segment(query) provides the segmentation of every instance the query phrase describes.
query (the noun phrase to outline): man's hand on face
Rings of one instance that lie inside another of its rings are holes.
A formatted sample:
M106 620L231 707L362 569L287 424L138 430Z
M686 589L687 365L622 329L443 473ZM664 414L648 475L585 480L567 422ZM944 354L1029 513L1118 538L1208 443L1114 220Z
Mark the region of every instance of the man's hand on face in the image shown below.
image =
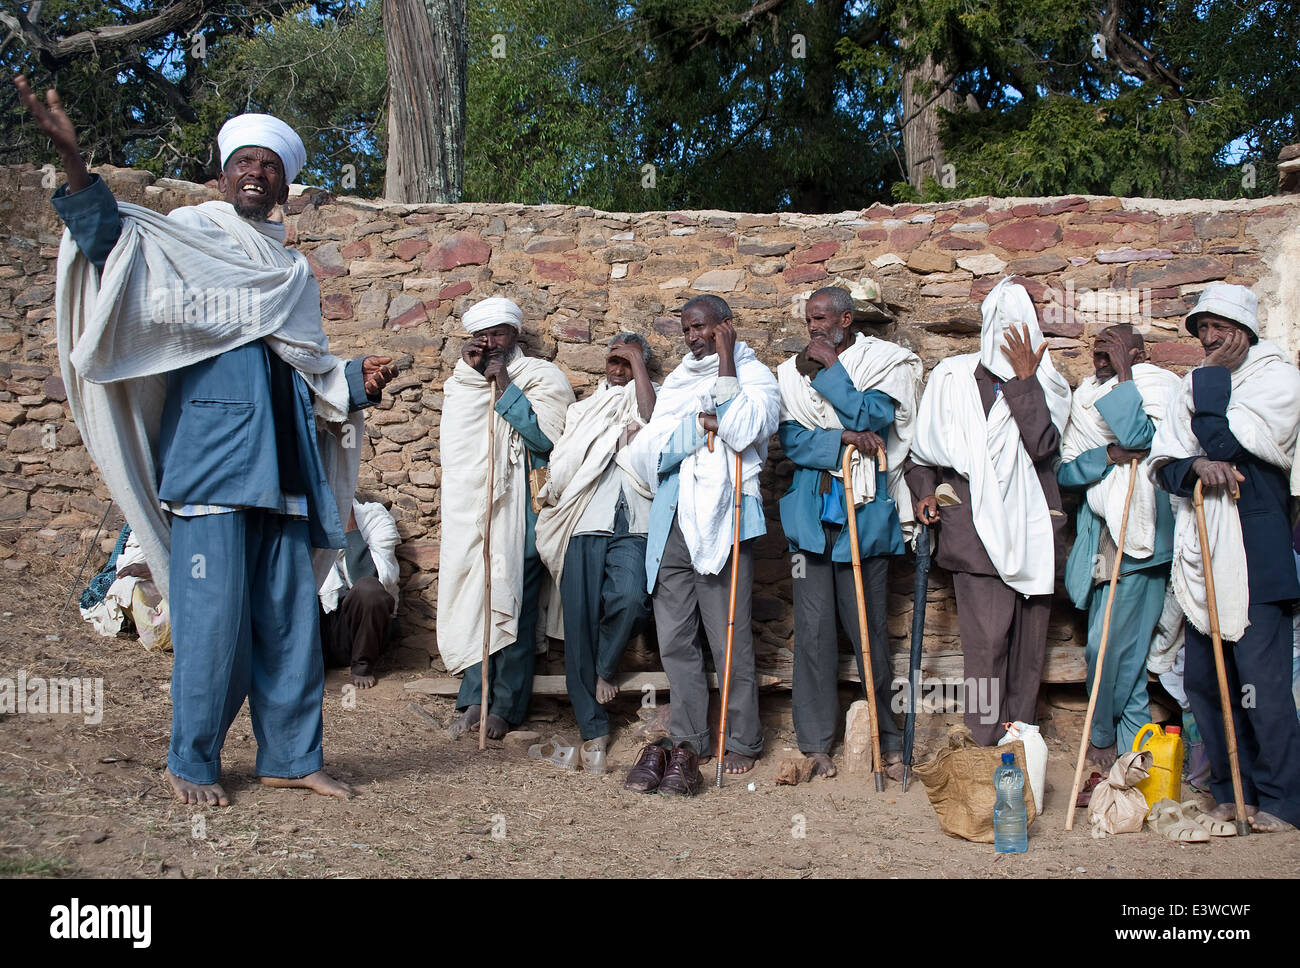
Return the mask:
M1098 339L1098 347L1105 352L1115 373L1118 382L1132 381L1132 367L1138 352L1136 348L1128 345L1117 333L1103 333Z
M852 445L861 453L867 456L872 456L879 452L883 452L885 448L884 440L872 431L856 431L844 430L841 435L842 443L846 445Z
M1204 457L1199 457L1193 463L1193 469L1200 479L1204 487L1211 488L1225 487L1230 490L1234 498L1239 496L1239 484L1246 479L1230 462L1222 461L1214 461Z
M1224 338L1218 348L1207 354L1203 365L1212 366L1222 366L1231 371L1236 369L1245 358L1250 348L1250 342L1249 337L1243 329L1234 326Z
M825 334L819 333L811 337L807 350L807 354L809 358L819 363L824 367L829 368L835 365L838 360L838 353Z
M507 353L492 350L487 355L487 362L482 374L490 381L495 382L498 393L504 392L511 384L511 379L508 373Z
M398 372L390 357L368 356L362 360L363 383L367 395L372 397L380 394L385 386L395 378Z
M720 358L729 360L734 359L734 349L736 341L736 333L733 319L729 318L719 323L714 329L715 345L715 351Z
M1002 351L1010 362L1017 379L1028 379L1034 375L1047 349L1046 339L1041 344L1037 351L1032 350L1029 327L1025 325L1019 333L1014 326L1009 327L1006 333L1006 344Z

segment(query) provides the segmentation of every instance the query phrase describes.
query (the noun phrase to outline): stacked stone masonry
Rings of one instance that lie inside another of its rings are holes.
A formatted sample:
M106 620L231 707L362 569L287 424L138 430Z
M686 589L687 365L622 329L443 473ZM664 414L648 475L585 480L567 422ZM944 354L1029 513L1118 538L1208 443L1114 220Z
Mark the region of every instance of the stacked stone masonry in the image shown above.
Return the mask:
M1200 346L1182 330L1182 319L1201 288L1217 279L1256 287L1265 335L1295 352L1300 296L1300 198L1292 196L1219 202L1082 197L972 200L928 205L903 204L829 215L745 214L716 211L609 213L579 207L500 204L400 205L295 189L285 211L289 242L306 253L320 282L326 331L337 355L386 354L406 367L378 407L369 410L360 487L390 502L401 532L403 659L434 658L441 466L438 436L443 384L458 357L463 310L486 295L509 295L525 309L524 347L560 365L581 398L603 375L604 343L627 329L647 335L661 376L683 355L678 309L693 294L716 292L733 307L740 336L772 368L807 342L798 297L810 288L869 276L879 283L896 321L872 331L914 349L927 364L977 348L981 299L1004 273L1025 285L1038 307L1056 364L1074 385L1091 371L1090 336L1110 322L1132 320L1143 325L1151 360L1181 373L1201 360ZM37 556L68 557L76 567L110 502L68 412L55 346L53 294L61 226L49 205L50 177L28 165L0 169L0 564L19 573ZM775 441L762 479L769 533L757 543L753 610L760 667L788 681L792 646L791 567L775 505L793 470ZM957 625L950 578L932 573L925 639L928 673L959 674ZM100 169L118 198L162 211L216 197L213 189L121 169ZM1058 592L1049 639L1049 680L1082 679L1083 619ZM899 559L891 571L890 634L900 664L911 626L911 559ZM653 667L655 655L639 642L627 663ZM99 545L108 549L122 517L113 508ZM543 672L561 673L562 653L553 648Z

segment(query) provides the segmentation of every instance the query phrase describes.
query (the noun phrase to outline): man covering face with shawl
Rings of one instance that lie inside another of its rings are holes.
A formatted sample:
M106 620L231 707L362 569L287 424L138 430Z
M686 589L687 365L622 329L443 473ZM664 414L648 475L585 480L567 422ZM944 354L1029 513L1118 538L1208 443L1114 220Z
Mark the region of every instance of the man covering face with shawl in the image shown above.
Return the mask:
M174 210L168 217L114 200L105 183L85 171L73 129L53 90L44 106L19 77L20 96L62 154L70 181L55 193L54 205L68 227L60 250L56 299L60 361L72 411L87 447L133 530L170 604L174 648L172 733L166 775L181 802L225 805L228 799L218 782L224 735L247 695L258 748L256 769L267 785L304 787L339 797L351 792L323 772L321 710L323 682L315 591L344 542L342 525L355 489L361 420L354 412L374 401L395 372L385 357L345 362L331 355L321 325L319 289L303 254L284 247L284 225L266 221L306 159L301 139L283 122L267 115L245 115L227 122L219 136L223 201Z
M1176 375L1146 362L1144 339L1128 324L1104 329L1093 344L1094 375L1083 380L1072 397L1069 421L1063 435L1058 480L1063 488L1086 493L1078 512L1077 538L1066 565L1066 587L1076 607L1088 610L1088 689L1092 689L1117 541L1124 520L1126 495L1132 481L1120 574L1111 611L1107 649L1092 725L1089 756L1105 772L1120 752L1130 749L1138 732L1150 720L1146 660L1151 641L1164 607L1172 549L1173 519L1167 496L1152 485L1146 461L1152 438L1165 415L1166 400L1179 383ZM1139 460L1135 478L1131 478L1131 460Z
M538 624L538 603L545 572L535 544L536 515L531 504L530 470L543 468L563 429L566 410L575 397L560 368L546 361L525 356L517 344L523 317L522 309L510 299L494 296L476 303L462 317L468 336L451 377L445 382L440 434L443 463L437 629L439 651L449 672L464 674L456 705L461 712L449 731L454 738L477 725L481 714L484 605L490 580L491 607L488 736L498 739L525 718L531 697ZM484 571L485 518L490 513L490 573ZM488 480L489 447L492 452L493 478Z
M674 749L647 747L628 778L628 789L690 795L699 788L698 756L709 753L708 682L696 634L702 619L716 669L724 669L731 567L738 567L725 770L736 774L749 770L762 749L750 617L752 578L752 540L766 532L758 479L779 414L779 393L774 376L736 336L730 307L719 296L696 296L683 307L681 322L689 353L663 383L651 421L628 447L628 465L654 492L646 554L647 589L652 592L661 656L672 694L669 728ZM732 562L734 488L738 453L741 459L740 559Z
M891 681L886 608L889 557L904 552L900 517L912 520L912 503L903 478L903 467L913 432L923 369L920 358L896 344L850 331L854 304L847 289L825 288L813 293L805 307L810 346L781 364L777 371L782 407L779 437L786 455L796 466L792 487L780 502L781 521L791 551L801 555L803 572L794 580L794 633L793 714L800 750L813 761L813 773L832 776L837 772L829 754L840 721L836 613L854 645L861 681L865 683L852 559L862 558L862 574L882 752L891 777L902 779L902 737L890 711ZM853 502L859 546L852 548L847 523L846 492ZM842 480L842 456L848 444L857 449L848 481ZM888 454L888 472L877 472L876 453Z
M1300 826L1300 727L1291 690L1292 605L1299 596L1287 500L1293 494L1296 439L1300 426L1300 374L1274 343L1259 339L1256 296L1246 287L1212 282L1204 291L1185 324L1207 350L1204 363L1187 375L1166 403L1166 417L1152 443L1151 462L1156 482L1171 494L1175 517L1172 587L1186 615L1185 688L1212 765L1211 790L1220 806L1213 812L1217 819L1234 819L1235 809L1209 624L1205 572L1192 498L1197 482L1201 483L1228 687L1232 703L1246 813L1256 831L1272 832Z
M918 521L937 526L936 564L953 573L967 684L965 722L980 745L993 745L1003 721L1034 722L1056 566L1063 562L1062 535L1065 521L1053 465L1070 406L1070 387L1052 365L1030 297L1023 287L1003 278L983 301L980 352L943 359L932 371L921 402L906 475Z

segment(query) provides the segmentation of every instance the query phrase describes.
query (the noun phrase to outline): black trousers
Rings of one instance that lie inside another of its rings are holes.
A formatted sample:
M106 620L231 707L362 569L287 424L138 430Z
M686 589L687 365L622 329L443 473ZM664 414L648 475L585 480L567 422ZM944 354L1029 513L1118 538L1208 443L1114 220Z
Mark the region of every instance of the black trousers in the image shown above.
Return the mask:
M350 666L352 674L360 676L371 674L375 663L387 646L394 602L392 597L376 578L361 578L341 599L335 612L320 614L320 637L325 664L329 667Z

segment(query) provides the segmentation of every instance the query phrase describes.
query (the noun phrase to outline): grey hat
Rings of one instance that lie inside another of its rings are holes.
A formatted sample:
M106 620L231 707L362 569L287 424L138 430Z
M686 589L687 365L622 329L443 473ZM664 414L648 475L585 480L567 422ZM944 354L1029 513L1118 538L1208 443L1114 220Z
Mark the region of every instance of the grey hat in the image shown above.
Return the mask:
M1186 318L1185 327L1194 336L1198 335L1196 319L1199 315L1208 313L1225 318L1247 329L1251 335L1251 344L1258 342L1259 332L1257 309L1257 297L1248 287L1214 281L1203 290L1196 305Z

